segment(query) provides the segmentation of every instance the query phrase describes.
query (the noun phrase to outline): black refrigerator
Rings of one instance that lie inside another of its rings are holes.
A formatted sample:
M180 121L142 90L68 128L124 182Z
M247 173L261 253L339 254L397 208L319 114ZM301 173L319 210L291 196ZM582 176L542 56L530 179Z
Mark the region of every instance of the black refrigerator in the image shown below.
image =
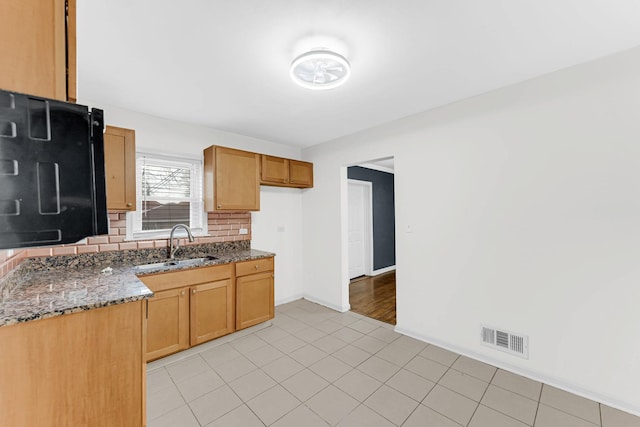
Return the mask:
M102 110L56 100L0 90L0 248L14 248L74 243L88 236L108 233L108 224L106 204L103 131L104 127Z

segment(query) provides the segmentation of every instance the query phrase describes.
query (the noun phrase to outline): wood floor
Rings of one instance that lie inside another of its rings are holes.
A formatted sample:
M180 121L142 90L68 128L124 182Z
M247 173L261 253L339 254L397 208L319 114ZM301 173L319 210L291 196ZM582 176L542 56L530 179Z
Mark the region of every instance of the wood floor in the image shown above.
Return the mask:
M395 271L371 277L367 276L352 279L350 283L350 299L351 311L358 313L377 320L395 325L396 323L396 280Z

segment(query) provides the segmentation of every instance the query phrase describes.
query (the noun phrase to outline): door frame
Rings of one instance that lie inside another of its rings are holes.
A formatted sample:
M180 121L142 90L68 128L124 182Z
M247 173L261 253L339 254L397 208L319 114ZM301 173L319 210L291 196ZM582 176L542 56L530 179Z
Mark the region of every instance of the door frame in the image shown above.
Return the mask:
M363 270L365 275L369 276L373 275L374 268L373 267L373 217L372 182L353 179L347 179L347 187L348 197L350 197L349 186L354 185L362 187L364 190L364 201L363 205L364 209L363 215L364 219L364 231L363 235L364 245L364 255L363 253L364 266ZM350 259L348 259L348 267L350 267Z

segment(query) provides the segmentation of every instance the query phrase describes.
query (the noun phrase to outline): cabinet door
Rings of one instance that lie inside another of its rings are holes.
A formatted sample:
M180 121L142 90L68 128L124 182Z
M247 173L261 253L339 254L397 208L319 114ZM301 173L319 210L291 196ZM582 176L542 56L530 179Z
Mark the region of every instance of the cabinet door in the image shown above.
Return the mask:
M190 302L191 306L190 311L191 320L190 325L191 335L190 344L193 346L230 333L234 331L234 306L233 283L231 279L227 279L209 283L206 283L191 287L191 293Z
M213 146L206 149L204 153L205 161L204 167L205 171L205 205L207 211L259 211L260 159L260 154L222 147Z
M153 360L189 347L189 288L179 288L155 293L154 297L148 300L147 339L147 361Z
M261 183L268 185L278 185L287 184L289 180L289 159L265 155L261 155Z
M104 137L105 165L105 172L107 195L107 209L121 211L125 210L132 211L136 210L136 191L135 182L136 178L135 167L135 131L111 126L106 126Z
M293 186L301 188L308 188L313 187L313 165L312 163L294 160L289 160L289 183Z
M75 0L69 0L68 28L65 0L42 1L38 0L19 0L21 1L4 2L0 16L0 51L2 55L0 62L0 88L8 90L67 101L68 97L75 102ZM69 79L73 81L69 86L73 85L72 92L68 94L67 73L67 62L69 66ZM67 51L67 42L71 44L72 49Z
M274 318L274 281L273 272L266 272L236 278L236 329L242 329L268 320Z
M143 352L144 322L143 300L49 318L0 327L0 346L3 358L0 364L0 425L6 427L31 426L89 426L93 427L138 426L145 425L145 403L144 396L146 365Z

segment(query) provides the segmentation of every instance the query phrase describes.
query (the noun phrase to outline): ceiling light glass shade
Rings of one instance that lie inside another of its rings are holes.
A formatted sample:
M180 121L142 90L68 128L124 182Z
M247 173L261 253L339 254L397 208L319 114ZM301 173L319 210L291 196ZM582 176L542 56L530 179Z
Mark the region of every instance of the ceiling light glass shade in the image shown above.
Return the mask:
M342 56L336 53L326 50L312 50L299 56L291 63L290 74L294 82L300 86L314 90L324 90L334 88L343 84L347 81L350 75L350 66L348 61Z

